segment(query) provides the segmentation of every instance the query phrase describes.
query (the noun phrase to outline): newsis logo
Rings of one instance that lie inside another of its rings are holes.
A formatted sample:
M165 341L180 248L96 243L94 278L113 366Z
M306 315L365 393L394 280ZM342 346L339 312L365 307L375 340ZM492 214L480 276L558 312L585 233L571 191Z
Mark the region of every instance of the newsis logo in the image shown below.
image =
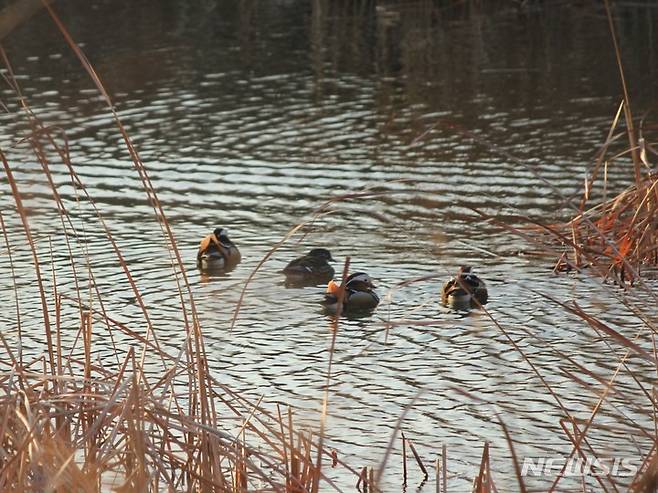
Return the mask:
M639 458L622 457L590 458L573 457L567 460L567 457L536 457L532 458L526 457L524 460L521 472L523 476L551 476L556 475L563 470L563 476L568 477L597 476L634 477L638 470L640 463Z

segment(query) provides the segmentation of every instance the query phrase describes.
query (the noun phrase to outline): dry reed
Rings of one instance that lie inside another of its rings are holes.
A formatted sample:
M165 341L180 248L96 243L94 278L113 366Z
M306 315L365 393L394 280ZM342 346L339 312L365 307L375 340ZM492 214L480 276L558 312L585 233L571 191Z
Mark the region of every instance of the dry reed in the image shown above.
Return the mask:
M590 177L586 180L579 213L565 225L544 228L565 247L556 265L555 270L567 270L594 267L597 272L621 286L637 282L642 266L658 266L658 174L652 172L649 155L658 155L655 145L644 136L642 126L637 129L632 113L627 79L625 75L613 16L609 1L605 0L604 3L623 93L622 101L614 118L606 140L599 151ZM607 169L616 160L630 155L633 172L633 185L611 199L605 199L607 188ZM596 181L601 175L604 201L585 210L593 194ZM611 144L620 139L623 133L627 135L628 149L608 157ZM617 133L622 112L626 132Z

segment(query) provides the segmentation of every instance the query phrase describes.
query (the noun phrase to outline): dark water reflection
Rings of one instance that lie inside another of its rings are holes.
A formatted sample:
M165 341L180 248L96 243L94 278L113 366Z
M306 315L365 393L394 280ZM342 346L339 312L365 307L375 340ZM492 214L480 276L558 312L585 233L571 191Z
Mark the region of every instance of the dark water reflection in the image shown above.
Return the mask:
M548 293L560 300L576 299L596 314L603 314L630 338L641 326L621 308L616 294L592 279L552 275L548 261L517 253L528 248L523 241L478 218L470 208L505 216L520 214L551 221L568 214L559 204L576 192L619 104L620 89L605 17L597 3L566 2L543 9L540 1L519 12L502 0L483 10L474 6L448 7L449 2L242 1L227 2L58 2L59 13L102 77L151 175L187 263L213 366L223 381L253 395L294 404L303 422L315 427L327 366L330 323L318 306L323 287L284 289L278 270L312 246L327 246L340 261L351 254L354 269L367 270L376 280L385 301L371 318L343 321L338 335L330 407L329 434L353 466L375 465L382 456L396 419L416 395L420 397L403 425L429 463L446 442L456 491L473 476L483 441L492 441L497 477L505 489L513 488L510 462L495 410L513 431L520 457L568 449L558 425L563 413L504 333L484 313L455 314L438 306L441 281L463 262L473 263L490 286L490 313L563 398L565 407L585 420L596 401L595 388L585 390L560 370L575 368L556 352L562 352L606 379L612 376L621 353L538 293ZM23 91L41 119L66 131L77 170L107 218L156 323L160 341L174 352L183 342L179 305L164 243L118 134L93 87L46 17L41 14L9 38L6 46ZM89 206L76 199L65 169L54 164L55 178L76 222L107 309L126 323L141 320L139 311ZM12 145L25 124L12 115L3 116L2 144L14 162L42 248L51 232L60 292L74 292L64 236L39 166ZM637 107L650 108L656 99L655 8L624 7L617 13L626 68ZM342 202L317 220L301 243L288 242L265 264L248 289L237 326L227 329L246 277L274 244L329 197L371 187L388 194ZM243 253L244 263L224 276L199 276L194 261L198 240L218 225L227 227ZM22 301L24 350L32 353L43 344L39 321L26 315L36 308L28 252L16 248L18 290ZM610 407L597 419L602 428L592 439L592 446L635 454L635 434ZM621 378L626 417L647 424L642 393L635 382ZM621 162L610 165L609 176L621 186L631 175ZM10 225L16 226L8 186L3 186L2 211ZM2 255L0 289L13 290L7 257ZM15 314L9 303L0 310L3 326L15 327ZM400 460L396 454L387 479L394 484ZM437 277L396 288L400 282L431 274ZM12 245L23 244L18 229L9 228ZM3 101L15 109L14 93L3 90ZM65 314L74 326L75 311ZM498 148L518 158L503 157Z

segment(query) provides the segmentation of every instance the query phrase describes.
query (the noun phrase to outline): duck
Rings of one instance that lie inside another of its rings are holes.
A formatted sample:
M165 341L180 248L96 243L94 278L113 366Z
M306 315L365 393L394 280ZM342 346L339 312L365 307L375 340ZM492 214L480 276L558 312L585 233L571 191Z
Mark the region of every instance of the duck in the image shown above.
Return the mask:
M442 303L449 306L461 308L474 307L478 307L487 303L488 299L488 292L485 283L477 276L472 271L472 267L467 265L461 266L456 276L452 278L443 285L441 292L441 297Z
M219 227L215 229L212 233L201 240L197 255L197 263L199 268L203 270L227 269L231 269L237 265L241 260L241 255L239 250L235 244L229 239L227 229Z
M332 279L335 273L334 268L328 263L333 260L330 251L324 248L313 248L309 253L290 262L282 271L286 278L286 284L301 284L325 282Z
M352 274L346 279L342 307L342 312L360 312L373 310L379 303L380 299L374 290L376 287L369 275L363 272L357 272ZM322 304L328 312L336 313L338 309L338 302L341 290L341 286L332 280L328 284Z

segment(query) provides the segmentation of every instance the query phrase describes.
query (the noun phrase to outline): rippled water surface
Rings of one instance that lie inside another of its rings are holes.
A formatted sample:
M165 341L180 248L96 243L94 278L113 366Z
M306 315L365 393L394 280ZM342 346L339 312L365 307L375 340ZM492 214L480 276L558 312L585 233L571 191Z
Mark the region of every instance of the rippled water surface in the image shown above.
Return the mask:
M601 387L583 387L563 370L575 369L565 354L606 380L612 376L623 349L605 341L542 294L564 301L575 299L631 337L642 327L619 302L621 294L586 276L552 275L552 258L532 255L533 245L475 214L474 208L514 225L524 225L521 215L550 222L569 216L564 201L578 193L591 160L605 137L620 100L620 88L604 12L593 6L513 9L507 1L495 12L421 2L274 1L152 2L58 2L59 13L103 80L155 186L186 263L212 366L222 382L269 402L290 403L302 421L316 428L328 363L329 321L319 308L324 286L286 289L279 271L289 260L319 245L332 250L337 272L348 255L354 269L367 271L376 281L383 302L371 317L342 320L337 336L329 406L328 434L345 459L358 468L380 462L398 417L417 398L402 424L429 465L447 443L454 491L465 490L478 465L483 442L490 441L500 484L513 489L508 447L496 418L497 411L512 432L519 456L537 457L554 450L570 450L558 423L564 414L529 365L528 359L560 396L562 404L579 418L587 419ZM115 125L89 79L46 15L41 13L9 37L5 47L24 96L41 120L64 131L75 168L104 216L150 310L161 343L175 352L184 342L179 299L159 227ZM16 116L17 94L7 86L1 97L13 112L2 117L1 141L19 181L50 286L53 261L60 293L72 296L75 282L67 266L67 240L44 175L19 141L26 119ZM65 166L53 165L54 179L79 233L108 313L141 331L140 311L90 205L78 202ZM620 37L634 100L640 108L656 102L655 9L627 7L619 12ZM40 319L28 315L39 308L29 257L7 181L3 179L1 205L11 244L23 323L23 352L37 355L44 343ZM489 312L453 313L439 305L440 284L462 263L472 263L490 287ZM203 276L194 267L198 240L217 226L225 226L242 251L243 263L222 276ZM327 199L366 190L381 193L338 201L273 254L251 281L234 329L229 329L239 295L257 264L296 224L308 220ZM594 448L636 453L634 432L604 410ZM0 314L8 338L17 339L11 264L2 244L0 288L6 295ZM646 423L641 390L630 379L618 383L629 403L625 416ZM610 167L608 174L621 187L630 176L621 161ZM400 460L397 444L386 477L397 486ZM77 268L87 271L83 254Z

